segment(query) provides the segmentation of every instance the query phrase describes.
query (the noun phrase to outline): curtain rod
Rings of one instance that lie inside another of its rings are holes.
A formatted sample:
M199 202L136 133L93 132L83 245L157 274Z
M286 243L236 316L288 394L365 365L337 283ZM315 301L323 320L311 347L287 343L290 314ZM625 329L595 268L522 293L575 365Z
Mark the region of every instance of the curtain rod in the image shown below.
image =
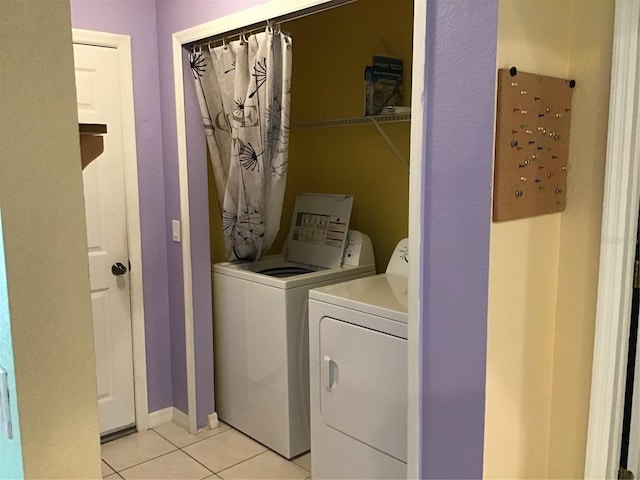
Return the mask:
M184 47L190 49L211 45L217 42L222 42L230 37L244 35L263 30L270 24L274 27L282 25L284 23L300 19L309 16L331 10L358 1L356 0L341 0L330 5L320 5L312 7L276 17L271 19L266 19L261 22L252 23L240 28L230 30L226 32L202 39L191 43Z

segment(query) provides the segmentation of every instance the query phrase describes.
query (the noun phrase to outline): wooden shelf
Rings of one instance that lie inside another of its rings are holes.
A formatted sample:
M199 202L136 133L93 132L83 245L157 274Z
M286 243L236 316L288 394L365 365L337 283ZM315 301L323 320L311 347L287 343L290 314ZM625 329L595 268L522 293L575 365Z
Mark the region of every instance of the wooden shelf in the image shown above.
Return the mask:
M104 149L103 135L107 133L107 126L103 124L84 124L79 124L79 128L81 151L81 164L83 169L102 153Z
M79 123L79 133L82 135L103 135L107 133L107 125L103 124L93 124Z

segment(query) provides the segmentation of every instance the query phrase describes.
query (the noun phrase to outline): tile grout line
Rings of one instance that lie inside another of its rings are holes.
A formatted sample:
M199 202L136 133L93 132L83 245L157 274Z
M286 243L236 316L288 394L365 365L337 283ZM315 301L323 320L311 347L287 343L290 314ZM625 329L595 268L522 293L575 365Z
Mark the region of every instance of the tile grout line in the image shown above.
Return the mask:
M267 449L266 450L257 454L247 458L223 469L218 472L213 473L219 476L218 474L237 466L243 463L253 459L270 451L271 450Z
M171 442L169 442L175 449L156 456L135 464L121 469L117 470L106 462L114 471L115 473L119 473L129 469L143 464L174 452L180 450L180 448L176 446ZM156 434L161 438L165 440L163 436L156 432L152 428L146 431L152 431ZM141 433L140 431L136 433ZM125 438L127 437L122 437Z
M195 442L182 446L180 446L175 443L168 438L163 435L154 429L149 429L152 430L157 434L178 448L178 449L182 449L190 446L200 442L216 436L229 430L230 430L230 428L212 434L204 438L195 441Z
M262 445L266 450L247 458L240 461L219 471L215 471L208 467L202 463L183 449L195 444L190 444L183 447L178 447L181 451L198 463L210 471L215 475L219 477L218 474L235 467L243 463L253 459L259 456L267 453L271 451L268 447ZM279 455L275 453L286 461L302 469L302 470L311 474L311 471L303 466L298 464L292 459L288 459ZM234 429L232 427L224 431L234 430L249 438L246 434ZM300 457L305 455L309 452L299 455ZM217 434L216 434L206 438L211 438ZM224 433L223 431L218 433ZM305 477L306 479L311 477Z
M102 454L101 457L102 462L103 462L114 472L112 473L117 473L117 470L114 468L107 462L102 458ZM110 473L109 475L111 475Z
M185 449L180 448L180 451L186 455L197 463L204 467L206 469L213 474L216 474L216 472L212 469L205 465L197 459L184 450ZM191 445L188 445L184 447L187 447Z
M177 448L176 449L169 452L164 453L148 459L139 463L123 468L120 470L114 470L116 474L117 473L123 472L132 468L137 467L144 464L154 460L156 460L160 458L176 452L180 450L181 449Z
M230 430L235 430L231 427L228 429L215 433L195 442L180 447L169 439L153 428L148 430L152 431L159 437L168 442L172 446L176 449L164 453L127 467L117 471L111 464L104 460L101 454L101 459L108 467L112 469L114 473L119 477L124 480L124 477L120 473L130 469L179 451L210 472L206 478L212 475L221 478L218 474L253 459L270 451L269 448L259 453L244 459L216 472L188 453L185 449L198 443ZM293 460L282 457L284 459L302 469L302 470L311 474L310 470L307 470L304 466L300 465Z
M262 445L266 450L257 454L242 460L230 466L218 471L215 471L205 465L193 456L186 451L184 449L189 447L199 442L195 442L194 444L186 445L183 447L178 447L181 451L198 463L210 471L215 475L219 477L218 473L222 472L228 469L236 466L244 462L254 458L269 451L269 449L263 445ZM224 433L232 430L242 434L243 436L247 436L245 434L237 430L232 427L228 428L228 429L213 435L202 440L206 440L215 436L221 433Z
M153 431L161 437L166 440L177 448L180 449L182 448L168 438L163 435L154 428L149 429Z
M217 480L222 478L217 475L218 474L213 473L212 474L207 476L208 477L204 477L201 479L200 480L210 479Z
M212 438L222 433L233 430L232 426L226 429L215 433L207 437L197 441L184 446L180 447L176 445L179 451L180 451L186 455L200 465L206 469L212 474L218 477L217 472L210 468L193 456L186 451L185 449L205 440ZM164 438L159 432L155 432ZM169 439L166 440L173 444ZM211 475L208 475L209 478Z
M305 467L293 461L289 460L292 463L296 465L306 471L310 473L311 473L311 471Z
M174 444L163 436L157 432L153 428L146 431L152 431L161 438L171 444L175 449L153 457L152 457L143 461L127 467L117 470L111 465L103 459L101 453L101 458L115 473L119 473L124 471L138 466L148 462L162 457L175 452L181 450L181 448ZM141 432L135 432L138 433L143 433ZM127 438L126 436L122 438Z
M122 468L119 471L106 461L104 459L101 453L101 460L111 468L114 471L112 472L117 474L122 478L119 474L124 471L144 464L153 460L160 458L169 454L177 451L181 451L187 455L208 470L213 474L217 473L207 467L183 450L185 448L217 435L228 430L226 430L216 433L208 437L190 444L183 447L180 447L170 440L158 432L153 428L146 431L152 431L161 438L166 441L174 447L174 449L170 451L150 458L138 463Z

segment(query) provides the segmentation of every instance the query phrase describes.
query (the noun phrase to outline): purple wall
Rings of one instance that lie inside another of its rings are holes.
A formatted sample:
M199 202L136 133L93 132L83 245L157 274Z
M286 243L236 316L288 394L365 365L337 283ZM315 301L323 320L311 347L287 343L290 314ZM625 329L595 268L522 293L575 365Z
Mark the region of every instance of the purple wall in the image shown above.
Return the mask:
M208 198L205 140L201 125L201 118L189 69L185 70L185 98L186 120L188 127L187 147L189 178L192 261L193 297L196 377L197 422L199 426L206 424L208 414L214 411L213 389L211 280L209 240ZM180 217L175 100L173 76L172 35L177 32L266 2L262 0L240 0L232 2L225 0L157 0L157 15L161 105L163 117L162 134L165 174L165 202L168 222ZM167 229L170 309L172 337L181 341L172 342L174 406L186 412L187 406L185 369L184 312L181 245L171 242L170 229Z
M167 381L167 373L172 369L168 289L167 250L166 241L167 235L165 207L163 156L161 137L162 126L161 122L156 19L156 0L71 0L72 26L77 28L130 35L133 65L134 100L138 170L144 291L148 395L148 405L151 412L173 405L171 381Z
M430 0L428 4L426 88L424 173L422 199L424 216L422 226L423 235L421 277L422 292L421 313L421 457L420 478L482 478L484 421L486 340L491 193L498 0L453 1L449 0Z

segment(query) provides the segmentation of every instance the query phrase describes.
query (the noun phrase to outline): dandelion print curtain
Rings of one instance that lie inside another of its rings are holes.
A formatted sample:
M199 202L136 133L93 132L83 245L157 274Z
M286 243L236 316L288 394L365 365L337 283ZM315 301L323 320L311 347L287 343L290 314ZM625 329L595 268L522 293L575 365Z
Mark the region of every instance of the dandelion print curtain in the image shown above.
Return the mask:
M194 77L215 179L219 207L223 222L223 233L227 260L256 260L269 249L278 234L287 174L289 137L290 89L291 75L291 37L267 27L266 32L216 47L206 46L191 54L191 66Z

